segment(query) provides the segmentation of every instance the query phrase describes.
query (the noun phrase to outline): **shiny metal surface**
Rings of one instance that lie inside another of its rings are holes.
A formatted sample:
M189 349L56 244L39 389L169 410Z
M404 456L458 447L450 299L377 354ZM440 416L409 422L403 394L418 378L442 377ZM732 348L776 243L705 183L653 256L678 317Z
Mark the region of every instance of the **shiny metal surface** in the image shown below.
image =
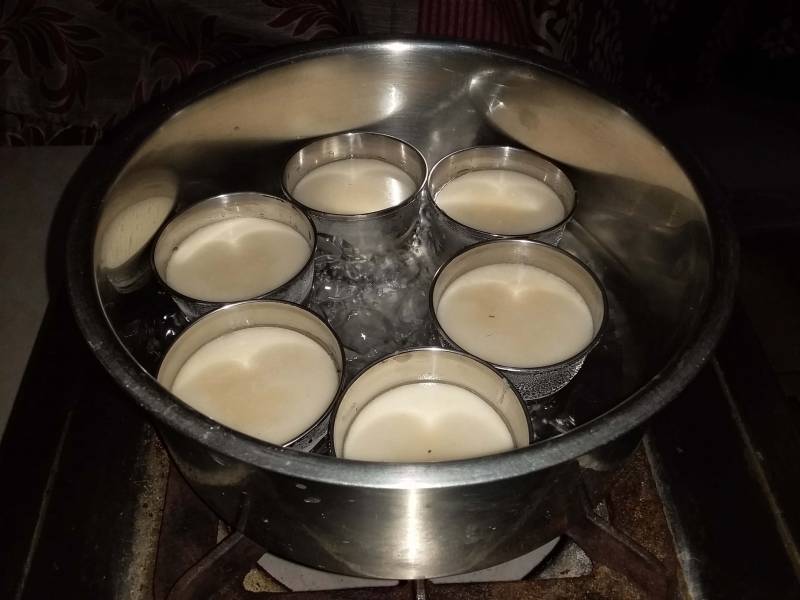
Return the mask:
M318 232L342 248L363 256L392 250L407 241L413 232L416 225L422 189L427 177L427 166L424 158L416 148L392 136L368 132L358 133L347 133L318 140L301 149L288 160L283 173L282 186L285 194L299 204L304 206L316 225ZM298 182L311 171L325 164L347 158L368 158L379 159L398 167L408 174L416 186L415 192L396 206L366 214L343 214L327 213L305 206L301 200L293 195Z
M73 306L84 335L106 369L159 426L174 459L197 492L229 523L241 522L245 532L274 553L305 564L347 574L408 579L439 576L483 568L523 554L562 533L582 478L601 478L620 464L640 436L643 424L693 378L714 347L730 310L737 265L737 244L715 188L696 164L673 154L674 148L630 111L546 61L481 47L425 41L385 40L294 48L250 64L208 75L147 110L88 159L96 178L79 191L68 250L68 280ZM114 196L125 179L151 167L174 172L179 207L239 188L279 194L285 161L316 137L362 129L395 135L419 147L430 165L456 149L485 144L516 144L544 154L568 175L582 200L559 246L586 263L603 283L609 303L607 331L572 382L556 395L560 409L555 415L534 414L534 426L544 434L532 446L499 456L427 465L361 463L304 453L259 443L215 423L173 400L143 367L142 348L120 333L135 319L155 319L153 303L130 300L110 284L102 259L103 241L118 242L110 224Z
M443 158L432 168L428 179L429 213L437 231L438 255L443 258L448 258L467 246L483 241L494 239L521 238L540 241L558 246L566 227L576 208L575 190L564 172L551 162L531 152L507 146L479 146L457 151ZM452 180L468 172L489 169L498 169L516 171L533 177L547 184L556 194L563 205L565 216L560 222L547 229L520 235L500 235L479 230L459 222L437 206L436 197L440 190Z
M581 262L565 252L541 242L519 239L489 240L470 247L458 254L440 268L432 282L429 297L430 310L441 344L464 352L451 338L441 325L437 316L440 299L450 284L459 277L479 267L500 263L525 264L537 267L560 277L575 288L587 304L593 323L593 338L587 346L574 356L552 365L530 368L517 368L494 364L517 388L526 402L532 402L551 395L563 388L579 371L588 355L598 344L606 325L607 315L607 303L604 291L597 279Z
M320 344L332 358L339 374L339 388L343 385L344 362L344 351L336 335L319 316L295 304L270 300L254 300L229 304L203 316L182 332L164 356L156 379L168 391L184 364L201 347L224 334L255 326L275 326L293 330L303 334ZM335 397L328 408L308 430L282 446L304 451L308 451L318 445L327 432L330 417ZM175 401L191 408L173 395Z
M113 190L108 193L106 209L102 213L99 229L104 233L97 237L95 251L98 257L98 267L103 270L103 277L118 293L131 293L146 283L152 273L148 264L148 244L175 209L179 182L176 174L168 168L158 167L133 169L119 179Z
M432 382L449 383L470 390L492 406L503 419L511 433L515 448L525 447L533 441L533 433L528 409L517 392L502 375L487 364L460 352L438 348L421 348L396 353L372 365L356 376L344 391L334 410L331 420L331 442L334 455L341 456L349 428L361 409L378 395L401 385L418 382Z
M316 231L312 222L301 210L286 199L253 192L239 192L221 195L198 202L177 215L164 226L153 244L152 259L153 271L158 281L170 294L175 302L187 317L193 319L231 302L214 302L189 297L171 288L166 281L165 273L169 259L180 243L200 228L225 219L241 217L255 217L276 221L287 225L296 231L308 242L311 252L304 266L287 282L274 289L266 290L254 298L240 298L236 300L265 299L283 300L303 304L308 297L312 287L314 275L314 254L317 243Z

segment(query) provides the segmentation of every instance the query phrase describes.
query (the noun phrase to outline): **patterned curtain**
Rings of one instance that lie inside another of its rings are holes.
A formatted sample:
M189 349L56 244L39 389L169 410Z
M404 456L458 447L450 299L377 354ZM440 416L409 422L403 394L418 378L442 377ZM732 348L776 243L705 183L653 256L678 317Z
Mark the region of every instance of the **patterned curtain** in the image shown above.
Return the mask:
M0 0L0 143L15 145L42 144L93 144L110 127L136 107L196 73L221 64L264 53L269 48L298 41L356 33L354 21L340 0L238 0L229 3L210 0Z
M535 50L564 61L630 93L657 110L716 80L725 70L796 59L800 51L800 1L787 0L238 0L229 3L218 0L0 0L0 144L91 144L130 111L193 74L221 64L264 53L270 48L302 40L348 35L387 28L365 24L364 14L394 13L400 4L404 11L416 10L420 34L490 42Z
M796 0L421 0L419 12L419 31L426 34L471 39L533 49L563 61L608 83L622 88L652 108L659 109L725 75L725 69L743 69L755 63L766 64L796 59L800 54L800 3Z

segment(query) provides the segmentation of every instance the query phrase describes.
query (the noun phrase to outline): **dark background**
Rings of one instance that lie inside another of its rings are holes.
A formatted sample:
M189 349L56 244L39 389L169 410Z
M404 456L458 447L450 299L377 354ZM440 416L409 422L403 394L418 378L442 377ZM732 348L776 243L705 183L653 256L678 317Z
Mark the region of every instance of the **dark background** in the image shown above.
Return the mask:
M370 34L432 35L497 43L544 53L623 90L658 113L667 114L681 106L724 90L755 94L764 98L797 99L796 81L800 72L800 3L789 0L243 0L231 2L212 0L1 0L0 5L0 143L9 145L92 144L134 108L198 73L218 65L261 54L274 47L314 39Z

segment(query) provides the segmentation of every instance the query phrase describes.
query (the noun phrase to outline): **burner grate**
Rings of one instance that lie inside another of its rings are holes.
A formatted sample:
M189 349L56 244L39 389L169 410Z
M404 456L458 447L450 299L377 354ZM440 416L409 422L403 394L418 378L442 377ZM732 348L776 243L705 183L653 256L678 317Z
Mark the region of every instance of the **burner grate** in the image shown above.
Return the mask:
M173 466L168 479L154 581L155 600L185 600L197 598L211 598L283 600L387 600L510 599L565 600L590 597L597 600L626 599L671 599L676 597L679 568L668 527L644 452L640 449L616 477L605 500L594 508L585 497L583 516L564 526L565 538L543 563L522 580L507 582L434 584L428 581L402 582L395 586L327 591L290 591L256 564L265 549L236 530L219 539L219 521L193 492Z

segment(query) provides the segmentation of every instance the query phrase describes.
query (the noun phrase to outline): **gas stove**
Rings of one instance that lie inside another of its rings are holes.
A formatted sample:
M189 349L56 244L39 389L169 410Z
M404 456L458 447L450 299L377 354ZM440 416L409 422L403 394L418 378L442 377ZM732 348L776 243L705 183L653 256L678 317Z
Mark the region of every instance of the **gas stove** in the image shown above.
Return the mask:
M388 582L339 580L265 554L264 549L220 521L181 478L146 418L95 362L75 326L63 295L51 302L0 451L0 472L5 485L3 516L5 525L0 597L21 599L64 597L161 599L206 598L344 599L455 598L619 599L638 598L800 598L796 560L797 520L796 460L786 461L799 442L781 423L787 406L745 314L738 309L716 354L697 379L653 423L644 441L603 498L584 498L585 516L565 526L567 534L534 557L485 573L442 581Z
M245 537L224 527L194 494L174 468L159 471L166 477L166 489L155 548L152 597L175 599L198 598L250 598L259 593L274 599L353 598L396 599L403 598L554 598L575 597L619 598L674 598L677 569L677 558L643 449L637 453L617 479L607 497L595 505L587 498L587 518L571 525L567 536L519 559L481 572L429 581L400 582L339 577L290 563L272 555ZM162 465L160 445L154 437L151 443L159 449L150 456ZM187 515L191 515L191 526L187 526Z

